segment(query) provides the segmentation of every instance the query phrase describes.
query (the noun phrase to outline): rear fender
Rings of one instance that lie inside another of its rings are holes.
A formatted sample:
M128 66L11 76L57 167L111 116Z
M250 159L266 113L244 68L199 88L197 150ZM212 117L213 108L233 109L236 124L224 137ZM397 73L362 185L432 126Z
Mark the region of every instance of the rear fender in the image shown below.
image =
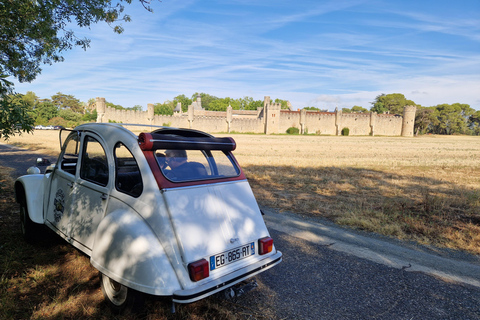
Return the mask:
M172 266L160 242L146 222L135 212L131 211L117 210L107 215L101 222L97 230L91 257L91 264L102 273L114 280L130 288L149 294L163 296L168 296L181 288Z
M32 221L39 224L44 224L43 207L44 191L45 193L44 182L44 174L33 174L19 177L15 182L14 191L15 189L15 198L17 203L26 202L29 216Z

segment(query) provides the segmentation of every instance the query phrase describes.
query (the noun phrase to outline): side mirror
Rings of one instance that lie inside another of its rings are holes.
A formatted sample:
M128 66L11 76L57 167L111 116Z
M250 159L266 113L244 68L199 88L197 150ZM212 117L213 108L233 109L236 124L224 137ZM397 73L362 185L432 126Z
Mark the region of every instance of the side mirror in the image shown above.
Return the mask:
M37 158L36 162L36 166L47 166L51 164L51 163L48 159L44 158Z

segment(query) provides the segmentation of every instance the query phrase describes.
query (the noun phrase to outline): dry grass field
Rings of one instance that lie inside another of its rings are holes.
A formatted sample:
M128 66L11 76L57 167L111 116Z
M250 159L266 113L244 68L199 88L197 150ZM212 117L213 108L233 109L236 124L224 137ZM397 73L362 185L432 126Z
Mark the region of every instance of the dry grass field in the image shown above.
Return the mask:
M337 223L402 239L480 254L480 137L428 136L415 138L383 137L288 136L240 135L234 134L238 148L233 152L244 169L260 205L304 215L329 219ZM90 264L88 258L56 237L47 237L44 241L33 246L22 241L19 230L18 207L14 200L8 168L0 167L0 299L0 319L218 319L270 319L275 318L264 306L269 297L268 289L260 283L258 303L244 306L212 297L196 303L179 307L176 314L170 314L168 301L150 302L142 315L127 314L120 316L111 314L104 303L99 284L99 274ZM33 134L13 138L8 142L55 156L59 153L58 131L38 131Z

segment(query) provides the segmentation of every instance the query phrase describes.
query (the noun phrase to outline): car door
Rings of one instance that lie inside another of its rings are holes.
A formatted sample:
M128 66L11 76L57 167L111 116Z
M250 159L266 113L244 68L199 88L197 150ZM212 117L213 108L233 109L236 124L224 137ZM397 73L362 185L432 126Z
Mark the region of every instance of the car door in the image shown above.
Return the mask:
M47 225L60 235L68 240L70 236L70 213L72 206L72 201L74 193L74 188L79 157L80 145L80 134L77 132L72 132L66 139L55 170L51 173L50 194L49 192L48 206L46 210L46 217Z
M79 171L74 188L70 217L71 229L70 234L74 245L87 254L91 254L97 228L104 215L108 200L110 183L109 160L107 156L106 149L100 137L92 133L84 133L83 140Z

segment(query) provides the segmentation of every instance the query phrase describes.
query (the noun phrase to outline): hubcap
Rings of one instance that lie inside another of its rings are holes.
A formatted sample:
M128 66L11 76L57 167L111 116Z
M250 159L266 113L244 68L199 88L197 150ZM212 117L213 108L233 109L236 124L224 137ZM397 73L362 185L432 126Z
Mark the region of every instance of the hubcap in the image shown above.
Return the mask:
M105 293L108 298L114 305L118 306L122 306L126 301L127 300L128 288L113 280L104 275L102 275L103 286L105 290Z

